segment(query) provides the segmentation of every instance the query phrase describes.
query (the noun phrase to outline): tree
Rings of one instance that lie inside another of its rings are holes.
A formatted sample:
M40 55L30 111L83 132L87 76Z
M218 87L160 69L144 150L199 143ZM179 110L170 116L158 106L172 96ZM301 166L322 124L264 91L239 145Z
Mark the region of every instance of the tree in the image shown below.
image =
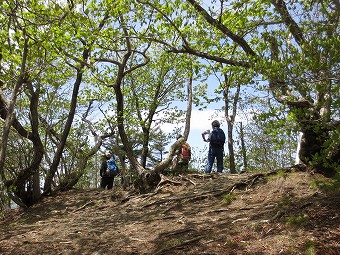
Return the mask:
M166 63L163 58L160 62L161 72L156 72L159 77L152 78L157 82L152 84L152 91L148 90L150 76L145 75L144 79L133 77L143 71L143 68L150 64L150 60L149 53L150 43L137 39L141 36L129 24L135 18L129 14L129 9L118 9L119 13L117 17L112 17L115 21L118 28L116 34L121 33L121 40L110 41L112 31L110 27L104 29L97 50L92 60L98 65L93 71L97 73L98 81L109 88L113 89L116 102L115 106L116 118L119 135L127 157L131 166L138 174L143 179L150 179L149 183L144 183L140 185L141 191L148 188L143 186L156 183L159 178L159 173L165 169L171 162L174 153L174 149L170 150L168 157L159 164L151 171L145 170L151 123L154 122L154 118L157 108L167 103L169 95L173 88L177 88L179 80L171 79L168 86L164 85L165 78L169 72L169 67L161 63ZM126 91L131 92L134 103L134 109L137 109L138 124L140 125L144 135L143 140L142 162L138 162L137 158L133 151L131 140L128 135L130 117L128 113L126 101L127 96ZM148 95L139 92L139 86L149 91ZM151 98L151 100L144 102L137 96L137 92L142 95L142 99ZM144 110L148 108L147 114L145 119L143 118ZM135 15L139 16L136 11ZM179 146L178 142L175 146Z
M247 142L247 171L262 171L280 169L290 166L294 163L294 159L292 156L295 152L296 137L292 131L292 127L293 123L285 120L282 116L278 119L276 116L270 118L266 117L261 120L261 116L255 116L254 120L243 127L244 138ZM239 159L242 155L242 147L240 147ZM286 125L279 124L278 122L285 122Z
M80 26L71 23L80 17L74 10L73 2L63 8L58 5L46 5L40 2L28 3L22 3L15 1L8 1L1 5L2 16L1 25L7 29L1 31L1 55L0 59L1 85L1 118L5 120L3 127L1 148L0 169L1 177L4 181L9 195L13 192L20 204L24 206L32 204L39 199L40 193L39 177L41 168L47 177L44 183L46 193L50 193L52 183L56 176L69 136L77 105L77 97L91 44L93 41L89 40L85 47L74 47L70 41L74 31L76 35ZM61 133L57 128L63 119L48 123L44 117L44 113L48 112L52 113L65 111L66 104L61 104L62 100L55 100L55 108L45 109L54 97L53 92L61 90L62 86L73 78L72 69L78 71L74 84L73 96L64 128L61 128ZM5 153L10 151L8 147L8 138L13 129L20 135L22 140L29 140L32 144L32 154L27 154L30 160L25 161L26 165L15 161L10 162L11 158ZM57 149L52 162L48 162L48 155L54 153L48 145L55 144ZM76 52L79 48L84 61L69 52ZM66 186L72 186L78 177L66 179L70 180ZM19 169L10 174L11 168L20 165ZM41 139L41 134L46 134L45 140ZM69 177L76 172L68 171ZM78 161L86 164L86 159ZM63 27L65 23L72 25ZM42 161L45 154L46 161ZM50 137L51 143L47 142ZM72 148L69 143L68 148Z
M125 92L123 88L129 79L137 81L130 74L150 62L146 53L151 44L140 38L140 32L134 29L136 20L140 20L139 28L146 28L143 9L136 9L135 15L131 15L130 3L124 2L118 3L100 2L96 5L85 2L45 3L38 1L30 3L8 1L1 6L2 15L1 24L8 29L1 32L2 47L1 51L1 117L4 121L1 142L0 167L1 179L5 180L8 191L13 191L22 205L30 205L32 189L40 186L37 176L41 176L45 195L59 189L67 189L73 187L85 172L87 161L99 150L104 138L116 131L114 126L118 126L119 136L132 166L140 173L145 170L138 164L127 133L127 124L124 120L128 116L124 106ZM102 85L114 91L107 100L116 100L116 118L108 135L106 135L100 122L93 123L87 119L87 107L95 97L89 96L96 94L101 98ZM13 127L23 140L27 139L32 143L33 155L29 154L30 163L22 169L11 172L3 166L12 158L5 154L10 151L7 144ZM88 133L95 137L95 143L92 147L88 142ZM97 129L102 129L104 135L100 135ZM80 118L82 109L85 109L85 114ZM159 90L163 89L160 79ZM36 185L28 185L33 180ZM72 91L70 96L67 91Z
M120 160L123 165L127 156L132 169L144 180L151 180L141 184L139 188L146 190L160 179L159 175L171 162L175 150L184 140L177 141L172 145L166 158L154 163L151 171L146 169L146 162L151 158L150 147L153 128L157 111L165 109L174 98L181 98L187 101L184 136L188 136L190 128L191 104L201 95L193 93L193 81L201 71L195 59L199 58L223 67L220 73L228 75L226 104L232 101L230 88L235 85L236 91L231 112L226 114L232 133L236 106L242 97L244 83L251 80L264 79L261 83L252 82L253 90L257 92L266 91L289 112L284 117L295 122L299 130L303 132L300 155L304 163L314 166L320 172L331 174L339 165L339 102L339 38L338 34L339 8L336 1L294 1L287 4L283 0L263 1L236 1L204 2L206 8L196 0L162 2L150 0L101 1L23 2L10 0L1 4L0 24L4 28L0 33L0 113L2 124L0 155L0 175L9 194L14 194L24 204L29 205L40 197L39 185L44 185L44 195L59 189L72 188L86 172L88 163L100 148L105 138L110 137L114 140L113 146L121 151ZM20 152L24 162L13 162L14 143L12 139L31 153ZM286 122L267 121L271 126L261 125L254 127L256 131L275 127ZM105 117L102 121L90 120L90 106L93 116L99 112ZM167 118L162 118L157 124L170 121L174 114ZM141 131L141 136L131 135L134 130ZM186 93L184 78L188 80ZM258 137L267 137L259 131ZM272 108L276 107L276 103L270 102ZM100 102L96 107L91 103ZM94 143L89 142L93 137Z
M158 37L163 45L167 46L170 52L194 55L205 59L232 66L237 66L254 71L258 77L262 77L267 83L265 89L269 90L278 102L288 107L303 134L300 155L304 163L314 166L317 170L326 174L331 174L339 165L339 128L340 124L338 111L339 101L337 100L339 88L339 55L337 50L339 46L338 26L339 22L339 6L336 1L295 1L287 4L282 0L241 2L233 1L226 3L222 0L218 5L215 1L205 2L206 9L197 0L188 0L183 3L174 2L168 3L165 7L149 2L144 3L159 13L158 23L165 22L165 28L159 31ZM164 39L169 30L179 39L171 42Z
M172 102L177 96L177 91L182 90L184 80L187 70L181 70L181 65L184 66L184 59L174 55L170 55L166 53L151 51L152 57L147 65L140 68L125 79L124 87L127 107L130 114L126 114L128 118L126 128L130 126L137 127L137 132L141 134L142 146L142 150L140 163L145 169L149 155L149 145L151 132L153 127L161 126L165 123L172 122L178 118L180 114L175 108L170 106Z
M41 51L41 46L37 41L34 35L34 28L25 25L27 12L23 11L20 5L11 2L2 6L2 12L4 16L2 23L7 29L1 32L2 45L0 57L0 65L1 78L0 83L2 88L0 97L1 118L5 120L2 130L0 156L0 173L3 180L8 176L4 169L9 135L12 127L18 132L22 138L30 140L33 148L32 158L28 164L22 167L15 177L5 182L7 188L15 187L14 192L24 203L29 205L39 199L39 180L37 171L43 156L44 149L38 131L38 105L39 95L41 90L39 84L34 77L40 71L36 66L42 56ZM22 92L27 95L29 111L29 116L28 121L30 129L21 124L15 113L15 106L18 102L18 98ZM33 185L29 185L33 190L26 191L25 186L28 181L33 181ZM21 13L17 15L11 15L16 12ZM7 98L9 94L11 94L9 101ZM36 178L31 179L32 175ZM14 79L17 82L13 83Z
M232 104L231 115L230 112L230 107L229 100L231 99L229 96L231 88L231 83L233 83L232 78L230 77L226 74L224 74L225 79L224 80L224 91L225 111L225 115L227 123L228 129L227 137L228 137L229 162L230 166L230 172L234 174L236 173L235 158L234 150L233 129L237 112L238 100L239 102L241 84L238 81L236 87L236 91L234 95Z

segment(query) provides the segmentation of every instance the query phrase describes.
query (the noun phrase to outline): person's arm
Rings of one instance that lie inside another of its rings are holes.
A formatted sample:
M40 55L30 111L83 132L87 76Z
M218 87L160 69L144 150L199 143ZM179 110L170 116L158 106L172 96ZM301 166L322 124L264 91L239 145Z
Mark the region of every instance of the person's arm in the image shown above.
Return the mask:
M100 172L100 176L103 177L103 176L106 171L107 165L106 161L103 161L101 164Z
M205 142L209 142L211 140L209 138L207 139L206 140L205 135L210 134L210 130L205 130L207 131L202 132L202 137Z

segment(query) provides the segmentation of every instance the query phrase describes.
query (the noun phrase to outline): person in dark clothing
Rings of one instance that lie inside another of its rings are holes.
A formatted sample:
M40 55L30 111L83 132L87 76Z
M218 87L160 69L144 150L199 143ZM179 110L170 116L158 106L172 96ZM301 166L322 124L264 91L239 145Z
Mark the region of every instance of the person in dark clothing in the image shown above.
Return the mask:
M215 120L212 123L212 132L209 131L211 130L207 130L202 133L202 137L205 142L209 142L209 147L208 158L206 167L205 172L207 173L211 173L213 164L216 157L217 165L217 172L222 174L223 168L224 147L225 139L225 135L223 131L220 127L220 125L219 121ZM205 135L208 134L209 136L206 140Z
M104 156L101 164L100 171L101 180L100 187L104 189L107 188L108 190L113 188L114 176L109 176L109 171L107 161L111 158L111 154L110 152L106 152Z

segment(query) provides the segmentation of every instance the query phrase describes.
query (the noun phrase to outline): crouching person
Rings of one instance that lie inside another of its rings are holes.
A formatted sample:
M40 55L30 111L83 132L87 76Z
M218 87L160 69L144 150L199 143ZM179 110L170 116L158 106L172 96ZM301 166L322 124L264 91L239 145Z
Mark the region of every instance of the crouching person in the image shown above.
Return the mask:
M185 141L180 149L176 151L176 155L172 163L173 163L172 167L173 171L173 173L178 174L183 173L187 173L188 171L188 165L191 158L191 148L189 144ZM178 134L177 139L178 140L184 136Z

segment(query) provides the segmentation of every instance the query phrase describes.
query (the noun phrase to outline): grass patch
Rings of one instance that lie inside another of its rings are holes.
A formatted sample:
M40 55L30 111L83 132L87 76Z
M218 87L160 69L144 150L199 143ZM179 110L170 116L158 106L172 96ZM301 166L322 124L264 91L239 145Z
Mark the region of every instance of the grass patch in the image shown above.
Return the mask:
M281 207L287 206L291 204L292 202L292 198L288 196L286 196L282 198L278 201L278 206Z
M173 240L169 240L164 243L164 249L167 249L181 245L183 242L183 240L179 239L171 239Z
M278 176L286 177L287 175L286 171L282 170L278 170L276 173L277 177Z
M236 200L236 195L232 193L228 193L230 194L226 194L222 195L222 199L223 203L227 204L228 205L232 203L232 201Z
M270 181L276 180L280 178L283 178L284 180L288 177L288 173L286 171L282 170L278 170L277 172L276 170L276 173L272 175L268 175L267 178Z
M331 192L336 191L340 189L340 174L337 174L334 178L319 180L315 180L310 183L311 188L315 188L321 190L325 192Z
M286 224L293 226L300 226L307 222L308 218L308 216L304 215L298 215L300 216L295 216L287 217L286 220Z
M305 254L308 255L315 255L316 253L316 245L314 241L312 240L307 240L304 244Z
M229 249L236 249L241 248L239 247L243 244L239 242L240 241L228 239L224 244L224 246L228 248Z

